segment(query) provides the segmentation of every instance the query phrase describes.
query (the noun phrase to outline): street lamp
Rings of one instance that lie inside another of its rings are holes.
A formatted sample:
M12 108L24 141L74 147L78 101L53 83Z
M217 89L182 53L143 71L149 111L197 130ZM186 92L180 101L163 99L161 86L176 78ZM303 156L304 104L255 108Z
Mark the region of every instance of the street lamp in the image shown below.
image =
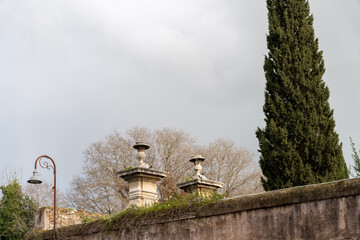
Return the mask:
M53 227L54 231L54 239L56 239L56 166L54 160L50 157L46 155L42 155L38 157L35 162L35 169L34 167L33 175L27 182L31 184L40 184L43 182L42 181L39 176L37 170L36 172L37 166L38 161L39 163L39 165L43 168L45 168L49 170L53 169L54 177L54 200L53 211L54 223ZM43 163L42 160L44 158L51 160L51 161L53 165L49 165L49 163L45 160Z

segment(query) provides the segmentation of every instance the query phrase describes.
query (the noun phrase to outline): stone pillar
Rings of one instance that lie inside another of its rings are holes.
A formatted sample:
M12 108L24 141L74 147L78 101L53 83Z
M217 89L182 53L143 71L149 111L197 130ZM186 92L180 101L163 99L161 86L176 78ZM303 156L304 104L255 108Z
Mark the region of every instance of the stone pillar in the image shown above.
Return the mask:
M194 170L196 173L194 177L189 181L183 183L177 184L178 187L188 193L193 193L197 192L201 195L204 196L208 196L216 192L218 188L222 188L223 184L223 183L207 179L204 175L201 174L202 167L201 164L205 159L202 155L194 155L189 161L194 163Z
M50 210L50 207L43 207L39 209L36 215L35 216L35 229L44 230L51 229L49 216L51 212L52 215L53 213L54 212ZM53 222L51 225L53 226Z
M158 201L157 188L157 184L159 181L167 176L166 172L150 168L148 164L144 162L146 156L145 151L150 146L143 142L137 142L133 147L138 150L137 157L139 161L138 165L133 168L127 170L123 170L118 172L119 177L123 178L128 183L129 189L129 206L132 205L141 206L150 205Z

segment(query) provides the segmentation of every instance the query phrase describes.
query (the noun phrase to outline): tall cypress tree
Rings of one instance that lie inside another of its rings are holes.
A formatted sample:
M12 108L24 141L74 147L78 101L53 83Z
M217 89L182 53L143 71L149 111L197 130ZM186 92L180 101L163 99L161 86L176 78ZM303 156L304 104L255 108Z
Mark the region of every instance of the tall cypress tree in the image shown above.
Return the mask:
M267 0L269 31L267 38L268 54L265 58L264 68L266 80L265 103L263 108L266 125L264 129L258 128L256 133L260 147L260 165L264 175L262 182L265 190L272 190L289 187L323 182L348 178L348 173L342 152L342 146L339 142L338 134L334 131L335 125L333 111L329 105L329 90L322 79L325 70L322 52L318 48L318 39L314 37L313 17L310 13L309 3L305 0Z

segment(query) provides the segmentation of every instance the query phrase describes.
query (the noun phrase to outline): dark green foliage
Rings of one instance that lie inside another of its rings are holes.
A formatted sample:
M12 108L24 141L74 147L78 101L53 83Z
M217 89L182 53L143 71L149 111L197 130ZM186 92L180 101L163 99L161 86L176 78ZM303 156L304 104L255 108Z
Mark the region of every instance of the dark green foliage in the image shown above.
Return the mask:
M352 150L352 157L354 161L355 165L354 164L353 168L355 171L355 175L353 176L360 177L360 157L357 151L356 152L355 144L352 139L351 137L350 139ZM349 168L351 168L350 166Z
M260 147L260 165L264 175L262 182L265 190L271 190L289 187L330 181L340 179L348 178L347 168L342 153L342 146L339 142L338 135L335 131L335 123L332 110L329 105L329 90L322 79L325 70L322 52L318 50L318 39L314 37L313 17L310 13L308 0L267 0L269 27L269 33L267 37L268 54L265 58L264 69L266 78L265 103L263 108L266 125L264 129L258 128L256 133Z
M0 188L2 192L2 198L0 201L0 240L17 240L24 239L27 232L33 228L34 224L34 216L36 209L35 203L26 196L23 195L21 187L17 181L15 180L6 186L1 186Z

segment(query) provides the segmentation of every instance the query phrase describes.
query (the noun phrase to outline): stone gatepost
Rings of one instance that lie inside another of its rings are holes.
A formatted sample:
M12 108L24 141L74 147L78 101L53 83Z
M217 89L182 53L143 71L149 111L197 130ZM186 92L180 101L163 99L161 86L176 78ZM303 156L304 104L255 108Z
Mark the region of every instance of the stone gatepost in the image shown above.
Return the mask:
M194 155L189 161L194 163L194 170L196 173L194 177L189 181L183 183L177 184L178 187L188 193L193 193L197 192L202 196L208 196L216 192L218 188L222 188L223 184L223 183L207 179L204 175L201 174L202 167L201 164L205 159L202 155Z
M163 171L152 169L148 164L144 162L145 156L146 158L145 150L151 148L144 142L137 142L133 147L138 150L137 157L139 161L138 165L133 168L126 170L119 171L117 174L127 182L129 187L129 204L128 206L132 205L141 206L150 205L158 201L157 187L157 183L163 178L167 177L167 173Z

